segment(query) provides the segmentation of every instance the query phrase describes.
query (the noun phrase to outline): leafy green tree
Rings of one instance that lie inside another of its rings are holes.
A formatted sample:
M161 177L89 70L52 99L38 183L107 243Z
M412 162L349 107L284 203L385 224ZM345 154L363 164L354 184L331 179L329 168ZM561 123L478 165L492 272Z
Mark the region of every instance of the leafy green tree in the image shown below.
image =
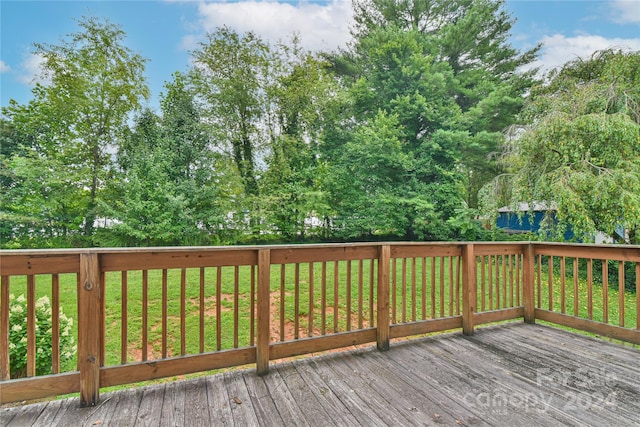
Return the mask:
M450 168L449 158L437 166L448 174L460 174L455 181L464 183L464 187L456 187L463 193L456 197L470 207L477 207L477 190L501 170L501 165L488 156L497 150L503 137L502 131L513 123L524 102L523 96L534 81L535 70L519 73L518 68L535 60L539 47L521 53L509 45L508 36L514 21L504 9L504 1L437 0L433 1L393 0L356 0L354 4L354 41L349 49L331 57L334 68L351 85L356 115L361 120L370 119L379 108L397 116L405 133L404 139L415 156L422 144L431 145L430 139L437 131L454 132L445 140L449 145L442 150L455 158L455 170Z
M190 74L201 101L214 138L214 142L219 149L229 150L244 183L246 194L253 196L258 196L258 186L256 172L256 153L264 143L264 136L261 130L269 110L266 94L266 89L270 67L275 65L271 62L270 48L261 38L251 32L241 35L225 26L207 35L207 41L201 44L199 49L193 52L194 65Z
M269 94L272 101L272 113L273 119L269 121L269 153L266 157L267 168L262 178L261 199L265 218L285 240L304 239L309 227L307 223L313 217L323 217L328 209L323 185L326 174L325 162L319 159L319 145L325 120L324 115L336 89L331 78L324 69L324 63L310 54L299 49L295 38L291 44L280 44L276 52L279 58L280 69L275 71Z
M557 204L557 216L561 227L570 225L579 236L588 240L598 230L614 236L617 226L628 230L631 242L640 243L640 53L606 50L595 53L590 59L578 59L568 62L560 71L551 73L549 84L534 88L524 116L527 124L521 130L522 134L508 147L506 161L512 165L513 174L510 181L512 201L542 201Z
M43 58L42 69L50 83L36 86L33 91L34 98L26 108L13 103L3 113L15 122L21 122L33 139L31 157L35 162L34 167L42 166L40 173L46 184L53 176L72 177L66 184L75 189L74 196L78 201L74 202L65 198L66 203L76 203L81 207L84 236L92 236L97 210L97 204L106 179L111 159L110 148L116 143L132 112L139 108L141 100L147 97L149 92L143 75L145 60L124 45L125 33L121 28L107 21L96 18L84 18L78 21L81 31L71 35L59 44L35 44L37 54Z
M401 149L401 133L397 118L380 111L370 125L360 127L355 133L352 140L343 147L341 162L335 165L332 175L330 203L336 211L336 216L332 220L334 232L342 238L359 238L380 235L404 236L407 226L405 213L399 207L403 185L409 166L409 158Z

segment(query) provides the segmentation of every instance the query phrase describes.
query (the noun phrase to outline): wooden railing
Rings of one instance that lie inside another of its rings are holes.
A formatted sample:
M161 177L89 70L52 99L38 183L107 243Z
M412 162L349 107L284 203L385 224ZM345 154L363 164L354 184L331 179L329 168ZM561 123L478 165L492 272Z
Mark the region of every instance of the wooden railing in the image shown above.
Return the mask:
M527 322L543 320L640 345L640 247L523 243L384 243L243 247L0 251L0 403L80 392L81 405L94 405L99 400L99 388L254 363L259 376L268 373L270 360L375 342L380 350L388 350L390 339L461 328L469 336L479 324L522 318ZM26 378L11 378L10 353L10 321L9 294L26 294L27 318L26 350ZM36 299L44 295L51 299L52 315L51 339L53 346L50 375L36 375ZM62 307L77 323L77 359L70 369L61 368L59 312Z

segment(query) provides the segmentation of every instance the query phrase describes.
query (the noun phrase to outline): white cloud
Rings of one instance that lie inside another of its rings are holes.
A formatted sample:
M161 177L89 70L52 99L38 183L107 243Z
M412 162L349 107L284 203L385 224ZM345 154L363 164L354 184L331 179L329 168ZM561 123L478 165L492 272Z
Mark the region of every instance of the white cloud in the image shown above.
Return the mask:
M11 71L11 70L10 66L5 63L4 61L0 60L0 73L3 73Z
M213 32L218 27L225 25L241 33L252 31L271 43L275 43L280 40L289 40L294 32L300 33L302 47L312 50L333 50L339 46L344 46L350 38L349 29L352 16L351 2L343 0L333 0L327 3L315 4L303 2L295 4L285 2L263 1L246 1L223 3L199 3L200 27L207 32ZM194 46L193 36L187 36L183 41L183 47Z
M640 3L636 0L616 0L609 3L611 10L611 20L616 23L623 24L640 23Z
M567 62L577 58L588 58L596 51L611 48L619 48L623 50L640 50L640 38L631 39L611 38L605 38L601 36L585 35L581 35L573 37L566 37L561 34L557 34L550 36L546 36L542 38L543 47L540 53L539 59L531 67L540 67L543 72L549 71L554 68L560 67Z
M35 83L45 83L50 81L42 75L42 63L44 62L44 58L40 55L36 54L29 54L26 60L23 61L21 65L22 72L18 77L18 81L24 84L29 85L35 85Z

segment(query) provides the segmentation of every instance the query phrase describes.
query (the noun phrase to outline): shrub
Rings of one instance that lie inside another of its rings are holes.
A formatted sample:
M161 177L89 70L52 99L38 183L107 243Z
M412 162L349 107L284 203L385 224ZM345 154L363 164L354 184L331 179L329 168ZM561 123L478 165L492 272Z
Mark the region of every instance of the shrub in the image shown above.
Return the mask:
M27 301L23 294L17 297L10 295L9 300L10 317L9 321L10 327L9 335L10 371L11 378L25 377L27 364ZM36 340L36 375L44 375L52 373L52 311L49 298L45 296L38 299L35 304L36 318L35 330ZM73 319L68 317L60 310L59 316L60 346L60 366L64 367L73 359L77 350L72 333Z

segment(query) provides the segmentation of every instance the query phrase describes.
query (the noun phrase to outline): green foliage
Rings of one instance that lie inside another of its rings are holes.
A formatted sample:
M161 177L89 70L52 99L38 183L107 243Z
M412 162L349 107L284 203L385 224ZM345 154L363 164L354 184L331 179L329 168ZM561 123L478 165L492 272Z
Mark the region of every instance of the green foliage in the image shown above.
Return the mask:
M26 107L13 102L1 112L13 124L21 151L14 151L9 162L15 185L7 195L12 211L9 219L17 225L18 239L48 232L49 238L62 237L70 239L81 227L87 239L84 244L91 243L97 206L111 159L110 151L126 126L129 115L149 93L143 76L145 60L123 45L125 34L118 26L97 18L83 18L78 23L82 31L70 35L58 45L35 44L37 54L43 58L42 73L50 83L36 85L32 92L34 97ZM34 218L24 224L20 218Z
M525 114L531 124L524 128L525 132L509 148L510 154L506 159L513 171L510 197L512 202L523 201L546 201L555 203L558 207L557 216L561 224L570 224L575 232L584 240L590 239L598 230L613 236L619 226L629 231L631 241L637 243L640 228L640 93L637 88L640 81L640 54L636 52L629 53L606 51L595 54L591 60L576 60L567 64L559 73L550 75L553 79L549 85L535 89Z
M9 331L9 346L10 372L11 378L25 377L27 373L27 301L23 294L16 298L12 293L9 297L9 324L12 325ZM35 330L36 362L36 375L46 375L52 373L52 348L53 344L52 331L52 311L49 299L45 296L35 301L35 313L36 317ZM60 309L59 318L59 344L60 366L64 369L70 362L74 360L77 348L72 333L73 319L68 317Z
M538 48L519 53L506 42L514 20L503 10L504 1L435 1L359 0L354 3L354 40L344 52L315 55L301 50L298 39L271 45L252 32L241 34L227 27L215 29L192 54L192 66L187 74L175 73L160 101L160 112L141 111L141 101L149 95L143 76L145 60L124 46L124 32L117 26L92 17L79 20L81 30L57 45L36 45L50 82L33 88L34 99L26 106L13 103L3 111L0 175L3 185L0 236L4 247L29 247L58 242L62 245L154 245L209 244L285 240L391 238L442 240L454 238L488 238L473 220L480 187L504 168L491 155L501 143L504 127L513 124L534 75L517 70L534 59ZM96 217L106 225L94 231Z

